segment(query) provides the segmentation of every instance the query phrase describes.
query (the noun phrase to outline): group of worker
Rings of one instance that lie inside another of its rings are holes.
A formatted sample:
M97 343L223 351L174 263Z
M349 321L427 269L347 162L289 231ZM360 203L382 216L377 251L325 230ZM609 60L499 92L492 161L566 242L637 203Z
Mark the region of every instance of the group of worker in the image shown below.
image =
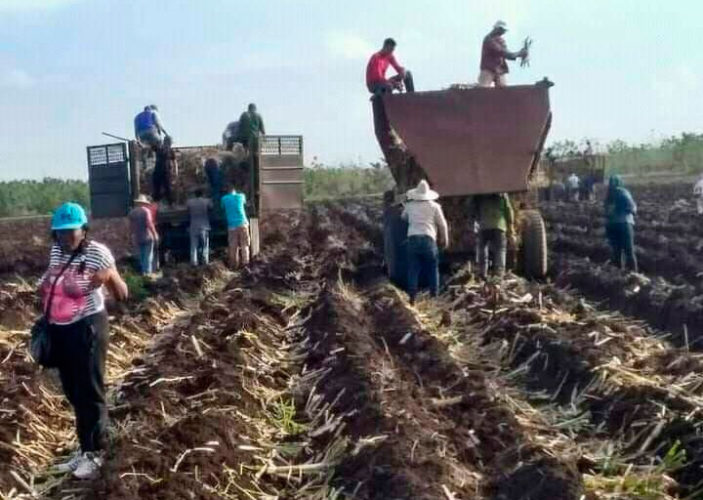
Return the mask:
M152 104L145 107L134 119L135 137L143 152L142 161L149 155L154 154L155 158L154 168L152 176L152 199L159 204L163 199L171 206L174 202L172 187L172 179L178 176L178 164L173 147L172 137L166 132L159 114L158 106ZM260 137L266 133L262 116L258 113L256 104L250 103L246 111L241 114L239 120L228 124L223 134L223 147L228 151L232 151L235 144L240 144L247 152L252 151L256 157L259 147ZM219 197L223 188L221 176L213 164L210 163L204 166L213 197Z
M393 38L386 38L383 43L381 50L373 54L369 59L366 70L366 85L369 92L375 96L402 90L414 92L414 82L412 73L397 62L394 53L397 43ZM507 60L524 59L528 57L528 48L524 47L519 51L515 52L509 51L503 36L507 31L507 24L499 19L494 25L491 31L484 37L482 45L478 86L485 87L502 87L507 85L507 75L509 71ZM386 74L389 67L393 67L397 74L387 79Z
M439 194L431 188L427 180L421 180L417 186L405 193L403 203L398 205L393 191L388 191L384 197L384 252L388 259L386 263L391 279L408 291L411 303L415 302L422 276L432 296L437 296L439 292L439 249L449 247L449 228L441 206L438 202ZM500 278L505 273L508 240L514 241L515 217L509 196L505 193L474 196L469 209L476 229L477 255L480 276L486 280L490 275Z

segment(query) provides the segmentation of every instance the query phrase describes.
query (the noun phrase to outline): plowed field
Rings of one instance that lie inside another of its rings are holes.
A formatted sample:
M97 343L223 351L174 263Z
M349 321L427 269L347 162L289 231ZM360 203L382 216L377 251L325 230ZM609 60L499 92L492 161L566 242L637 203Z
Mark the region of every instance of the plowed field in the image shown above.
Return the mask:
M693 325L685 337L654 330L643 306L628 306L631 295L614 296L604 286L592 295L617 302L596 304L581 297L579 275L595 265L557 242L579 224L556 221L561 206L550 207L550 223L562 227L554 238L557 284L530 283L511 275L500 285L478 283L467 265L454 264L443 278L448 285L439 299L422 299L414 308L382 275L380 208L372 202L319 204L298 213L277 214L264 222L261 256L245 271L233 274L216 265L202 273L186 268L169 269L144 302L113 311L110 375L111 444L102 476L93 482L80 482L51 474L51 465L75 446L69 413L52 374L38 370L26 356L27 328L33 317L31 288L22 284L4 283L2 311L13 311L0 325L0 459L9 466L0 470L0 492L5 497L145 499L541 499L657 499L695 497L702 485L703 443L699 428L703 382ZM633 278L642 289L657 281L617 274L609 268L597 276L626 281L629 294ZM671 280L667 287L685 286L696 292L695 282ZM638 312L633 319L612 311L629 307ZM590 220L593 207L569 212Z

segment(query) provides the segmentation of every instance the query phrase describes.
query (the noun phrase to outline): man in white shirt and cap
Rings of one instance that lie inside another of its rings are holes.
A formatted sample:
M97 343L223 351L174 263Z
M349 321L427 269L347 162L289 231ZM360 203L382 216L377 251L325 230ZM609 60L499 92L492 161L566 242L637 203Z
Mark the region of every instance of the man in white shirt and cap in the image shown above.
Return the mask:
M408 253L408 273L407 290L410 297L410 302L414 303L418 290L418 281L421 273L427 276L431 294L436 297L439 293L438 244L444 248L448 246L449 239L447 222L440 205L437 201L439 194L431 189L427 181L422 179L417 187L407 192L407 201L401 217L409 222L407 243Z

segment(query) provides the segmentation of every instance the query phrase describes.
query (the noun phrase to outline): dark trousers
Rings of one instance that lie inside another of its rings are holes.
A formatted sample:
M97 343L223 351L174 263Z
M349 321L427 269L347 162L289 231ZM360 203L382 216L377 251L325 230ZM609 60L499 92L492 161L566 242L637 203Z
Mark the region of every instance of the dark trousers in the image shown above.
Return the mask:
M637 272L638 268L637 263L634 246L634 226L629 223L624 222L620 223L609 223L606 228L606 234L612 250L612 261L614 265L621 269L623 268L623 260L625 261L627 269Z
M155 170L153 174L153 199L157 202L165 198L171 205L173 202L171 187L171 180L169 174Z
M489 256L492 258L494 275L502 276L505 270L507 249L507 242L505 232L499 229L484 229L479 232L478 254L479 266L482 277L487 277L489 266Z
M103 311L69 325L51 325L50 330L52 345L52 353L55 358L64 392L75 411L77 435L83 452L94 452L105 448L105 434L108 418L105 396L104 381L105 366L109 335L107 313Z
M429 236L409 236L407 241L408 257L408 293L412 302L414 301L418 291L418 283L421 273L426 276L432 296L437 296L439 292L438 248L435 240Z
M399 75L395 75L388 80L383 82L376 82L371 84L368 88L369 91L376 96L379 96L387 93L391 93L402 80L402 82L407 92L414 92L414 82L412 73L407 70L404 78Z

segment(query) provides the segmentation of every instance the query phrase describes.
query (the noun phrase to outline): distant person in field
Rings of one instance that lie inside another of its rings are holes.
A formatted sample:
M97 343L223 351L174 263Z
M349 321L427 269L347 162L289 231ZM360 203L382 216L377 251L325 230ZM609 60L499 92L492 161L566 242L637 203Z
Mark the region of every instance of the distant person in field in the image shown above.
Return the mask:
M579 197L580 184L581 184L579 177L574 173L573 173L567 178L566 182L567 196L569 201L574 202L578 201Z
M508 195L504 193L477 195L473 197L471 211L479 226L478 245L478 257L480 276L485 279L489 276L489 257L492 257L493 264L492 269L493 274L500 278L505 274L508 238L512 238L514 234L514 212Z
M623 185L622 179L615 175L610 178L607 195L605 201L606 235L612 250L612 264L622 269L624 259L627 270L637 272L638 268L635 252L634 239L634 216L637 211L637 206L630 193Z
M105 308L105 288L115 300L127 300L128 288L118 271L111 251L104 245L88 238L88 220L84 209L76 203L65 203L54 212L51 222L52 244L48 269L40 279L39 289L50 342L48 367L57 367L63 390L74 411L79 448L68 461L55 466L59 473L70 473L78 479L93 479L98 475L103 463L107 437L108 410L104 385L105 367L109 338L108 315Z
M172 191L172 179L177 173L177 161L173 150L171 137L168 136L164 139L163 143L156 153L156 158L152 181L153 183L153 198L157 203L164 199L171 205L174 201Z
M697 207L697 211L699 215L703 215L703 176L701 176L694 186L694 196L696 197Z
M150 147L154 151L160 148L167 134L160 117L157 106L152 104L145 107L143 111L138 114L134 119L135 137L142 145Z
M208 158L205 163L204 168L210 189L211 198L215 201L219 201L222 194L223 173L218 160L214 158Z
M408 222L407 254L408 264L407 290L410 298L410 302L414 304L418 290L419 278L421 274L427 277L431 294L436 297L439 293L439 246L447 249L449 241L449 231L446 219L440 204L436 201L439 197L438 193L432 190L426 180L421 180L417 187L407 192L407 201L403 210L401 217Z
M141 195L134 200L134 207L129 214L130 225L133 242L137 251L139 258L139 268L142 275L150 275L155 272L154 265L154 260L155 246L159 239L155 224L152 217L151 202L145 195Z
M236 269L248 265L250 258L250 247L251 241L249 223L246 213L246 197L244 193L238 191L235 185L232 185L230 192L223 196L220 202L226 216L228 231L228 250L229 264L232 269Z
M190 224L190 261L193 266L198 266L200 262L204 265L209 265L209 246L210 226L209 213L213 207L213 203L211 199L204 197L203 189L196 189L194 193L195 196L187 201L187 207L189 212Z
M503 37L507 30L506 22L498 20L494 25L493 30L483 39L480 67L480 72L478 80L479 86L484 87L490 87L494 85L497 87L503 87L507 85L507 81L506 76L509 71L507 60L514 60L527 57L528 51L524 48L517 52L512 52L507 49L507 45Z
M243 112L240 117L236 142L240 142L252 153L257 154L260 140L260 137L266 133L264 123L262 116L258 113L256 104L252 103L248 105L247 111Z
M412 73L400 65L395 59L394 52L396 45L395 39L387 38L383 43L382 49L372 55L367 65L366 72L366 83L368 91L376 96L395 91L402 91L404 86L406 91L414 92L414 85ZM386 74L389 66L392 66L397 73L395 76L387 79Z

